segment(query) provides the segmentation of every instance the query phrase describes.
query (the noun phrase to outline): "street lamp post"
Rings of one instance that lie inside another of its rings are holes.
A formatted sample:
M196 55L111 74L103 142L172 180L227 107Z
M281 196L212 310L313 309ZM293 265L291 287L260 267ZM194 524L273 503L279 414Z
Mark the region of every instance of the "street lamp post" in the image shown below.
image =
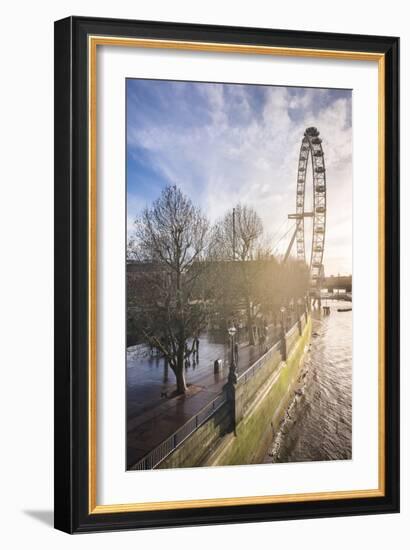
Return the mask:
M228 329L228 333L230 337L231 352L230 361L230 366L229 371L228 382L235 384L237 381L237 377L235 355L234 343L235 335L237 331L235 327L233 325Z

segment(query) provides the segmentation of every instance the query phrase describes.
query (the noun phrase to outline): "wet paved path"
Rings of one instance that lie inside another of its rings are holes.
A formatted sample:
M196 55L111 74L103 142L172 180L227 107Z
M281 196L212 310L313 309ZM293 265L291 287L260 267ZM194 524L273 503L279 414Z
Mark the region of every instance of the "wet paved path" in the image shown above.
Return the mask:
M186 379L189 389L186 395L170 397L175 389L175 377L172 370L166 366L163 358L150 356L148 349L144 346L135 346L128 349L127 354L127 462L128 468L162 442L217 396L226 382L229 370L229 353L227 346L209 341L206 335L200 339L198 364L189 366L186 370ZM262 351L259 346L241 345L239 352L238 374L242 372L258 359ZM213 362L218 358L222 359L224 365L220 373L214 374ZM269 335L270 345L274 341L272 328ZM167 392L167 397L160 395Z

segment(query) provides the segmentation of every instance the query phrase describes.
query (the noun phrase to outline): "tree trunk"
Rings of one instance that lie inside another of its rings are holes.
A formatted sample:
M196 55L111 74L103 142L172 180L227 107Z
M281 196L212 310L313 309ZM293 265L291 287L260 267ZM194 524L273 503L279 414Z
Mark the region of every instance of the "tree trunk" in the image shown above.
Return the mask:
M180 394L185 394L187 389L185 378L185 374L183 364L182 365L178 365L175 375L176 375L177 389L177 393Z
M180 346L178 350L177 359L177 364L175 373L177 385L177 394L185 394L187 389L185 378L184 361L184 346Z
M176 298L177 314L179 325L179 331L177 355L177 363L175 372L177 384L177 394L185 394L187 389L185 378L184 364L185 358L185 347L186 341L184 335L184 331L182 318L183 316L182 298L181 294L182 288L181 273L179 267L179 261L180 253L178 247L178 268L176 274L176 292L177 290Z

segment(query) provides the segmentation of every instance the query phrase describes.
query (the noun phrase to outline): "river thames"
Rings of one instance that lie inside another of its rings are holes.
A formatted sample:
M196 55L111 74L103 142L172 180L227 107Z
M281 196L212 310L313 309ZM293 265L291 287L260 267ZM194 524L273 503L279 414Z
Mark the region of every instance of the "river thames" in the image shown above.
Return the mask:
M285 417L277 433L273 435L273 440L264 462L268 463L337 460L351 459L352 451L352 311L338 312L337 309L351 307L351 302L329 301L321 303L330 306L330 316L320 316L314 312L311 344L295 390L293 400L285 413Z

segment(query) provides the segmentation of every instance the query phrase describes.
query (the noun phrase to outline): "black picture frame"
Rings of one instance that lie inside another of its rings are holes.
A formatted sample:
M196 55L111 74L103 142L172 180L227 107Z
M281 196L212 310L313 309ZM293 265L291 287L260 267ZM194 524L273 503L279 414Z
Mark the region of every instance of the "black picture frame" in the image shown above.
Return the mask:
M158 22L105 19L86 17L69 17L55 23L55 364L55 527L68 533L245 522L387 513L399 512L399 327L400 323L399 282L399 39L394 37L370 36ZM89 388L88 362L89 358L88 323L89 306L88 235L89 211L88 174L88 60L87 40L90 35L96 35L199 42L281 47L353 52L376 52L384 55L385 63L385 211L384 239L385 243L385 358L385 487L384 496L370 498L338 499L149 511L127 511L90 514L89 499Z

